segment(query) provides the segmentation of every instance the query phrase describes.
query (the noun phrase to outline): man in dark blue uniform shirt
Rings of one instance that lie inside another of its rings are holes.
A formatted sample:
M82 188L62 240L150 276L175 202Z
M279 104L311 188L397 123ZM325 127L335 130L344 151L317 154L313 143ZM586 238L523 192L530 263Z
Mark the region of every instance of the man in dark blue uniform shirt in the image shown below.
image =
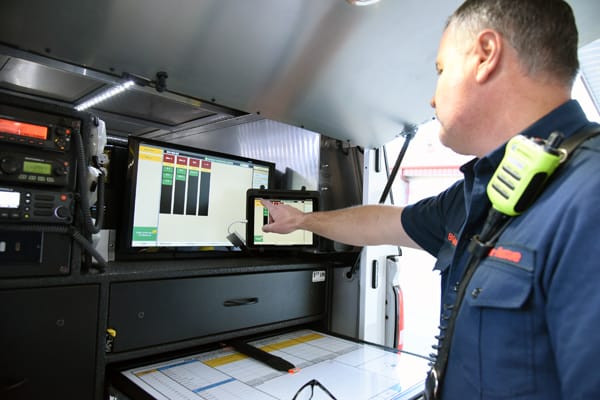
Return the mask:
M480 232L490 207L486 187L503 156L506 142L516 134L547 139L552 132L560 130L567 138L590 124L577 102L569 98L578 69L577 50L578 35L571 8L563 0L467 0L450 18L440 42L437 61L438 83L432 103L441 126L439 135L442 143L457 152L478 157L461 168L465 178L440 194L404 208L382 205L368 205L340 210L303 214L292 208L266 203L273 221L264 230L283 233L302 228L341 242L356 245L393 244L421 248L437 257L436 268L442 275L442 337L455 301L458 286L469 257L467 246L472 237ZM514 218L478 267L468 285L457 315L447 364L440 391L441 399L600 399L600 380L595 361L600 360L600 244L600 135L580 146L569 162L559 169L538 199L521 215Z

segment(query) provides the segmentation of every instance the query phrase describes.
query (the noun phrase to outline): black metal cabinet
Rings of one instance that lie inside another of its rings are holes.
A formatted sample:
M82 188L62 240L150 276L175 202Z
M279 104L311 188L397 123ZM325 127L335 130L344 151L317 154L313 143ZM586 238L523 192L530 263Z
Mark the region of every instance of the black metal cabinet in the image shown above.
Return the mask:
M331 265L330 261L306 262L302 260L260 259L226 260L139 262L116 263L102 274L86 273L78 268L65 277L8 278L0 281L0 400L16 400L45 398L105 400L110 382L107 373L112 366L132 363L174 352L185 353L188 348L295 326L317 325L326 327L329 313L330 279ZM108 342L107 328L116 330L114 340Z
M0 398L8 400L45 398L52 399L93 399L95 390L96 343L98 319L99 285L88 285L45 288L0 290L0 341L2 348L0 359Z
M324 271L299 270L275 272L143 281L112 283L110 288L108 326L116 331L113 352L119 352L169 343L269 324L315 316L323 316L326 311L326 283L321 278Z

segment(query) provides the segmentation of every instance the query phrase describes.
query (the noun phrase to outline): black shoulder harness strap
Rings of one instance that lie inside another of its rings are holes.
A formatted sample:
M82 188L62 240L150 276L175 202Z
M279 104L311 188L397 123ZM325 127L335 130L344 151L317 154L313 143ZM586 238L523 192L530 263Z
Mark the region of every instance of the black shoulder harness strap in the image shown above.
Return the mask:
M600 124L590 124L574 134L574 135L566 139L559 147L567 151L567 159L577 148L577 147L587 140L595 136L600 134Z
M438 349L438 353L430 371L429 371L425 385L424 398L427 400L439 400L441 393L441 388L443 381L450 351L450 344L454 331L456 318L463 300L467 286L477 267L480 261L487 255L487 251L472 252L472 253L457 290L457 296L455 304L452 307L450 316L444 332L440 333L440 344L433 347ZM559 147L566 152L565 158L560 165L564 165L575 151L582 143L591 138L600 134L600 124L589 124L564 141ZM493 239L486 243L485 248L490 249L494 244L498 237L500 232L497 232ZM502 225L502 229L506 227L510 220L508 217Z

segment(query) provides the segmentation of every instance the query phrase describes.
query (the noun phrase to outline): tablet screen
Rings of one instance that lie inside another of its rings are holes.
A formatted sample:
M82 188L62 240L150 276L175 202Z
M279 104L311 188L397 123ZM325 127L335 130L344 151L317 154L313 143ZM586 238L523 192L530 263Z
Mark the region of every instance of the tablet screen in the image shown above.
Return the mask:
M305 230L297 230L288 234L281 234L263 231L263 226L269 223L269 213L267 208L262 204L261 199L266 199L276 204L285 204L304 212L318 211L318 192L310 191L280 191L258 190L249 190L247 200L247 217L248 223L247 227L246 242L248 247L275 247L279 248L292 247L316 247L316 238L313 233Z

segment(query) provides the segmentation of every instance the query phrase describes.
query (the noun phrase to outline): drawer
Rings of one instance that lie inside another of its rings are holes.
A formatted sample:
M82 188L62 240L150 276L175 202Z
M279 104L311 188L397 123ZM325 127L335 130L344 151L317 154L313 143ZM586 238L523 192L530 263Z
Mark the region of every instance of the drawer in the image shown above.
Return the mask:
M313 279L313 270L303 270L253 274L115 283L111 284L108 327L117 331L112 351L117 352L180 341L252 327L318 315L326 312L326 283L320 279Z
M6 290L0 290L0 318L2 325L0 332L0 342L3 346L0 358L0 398L5 400L22 399L93 399L95 389L95 374L99 289L96 285L81 286Z

